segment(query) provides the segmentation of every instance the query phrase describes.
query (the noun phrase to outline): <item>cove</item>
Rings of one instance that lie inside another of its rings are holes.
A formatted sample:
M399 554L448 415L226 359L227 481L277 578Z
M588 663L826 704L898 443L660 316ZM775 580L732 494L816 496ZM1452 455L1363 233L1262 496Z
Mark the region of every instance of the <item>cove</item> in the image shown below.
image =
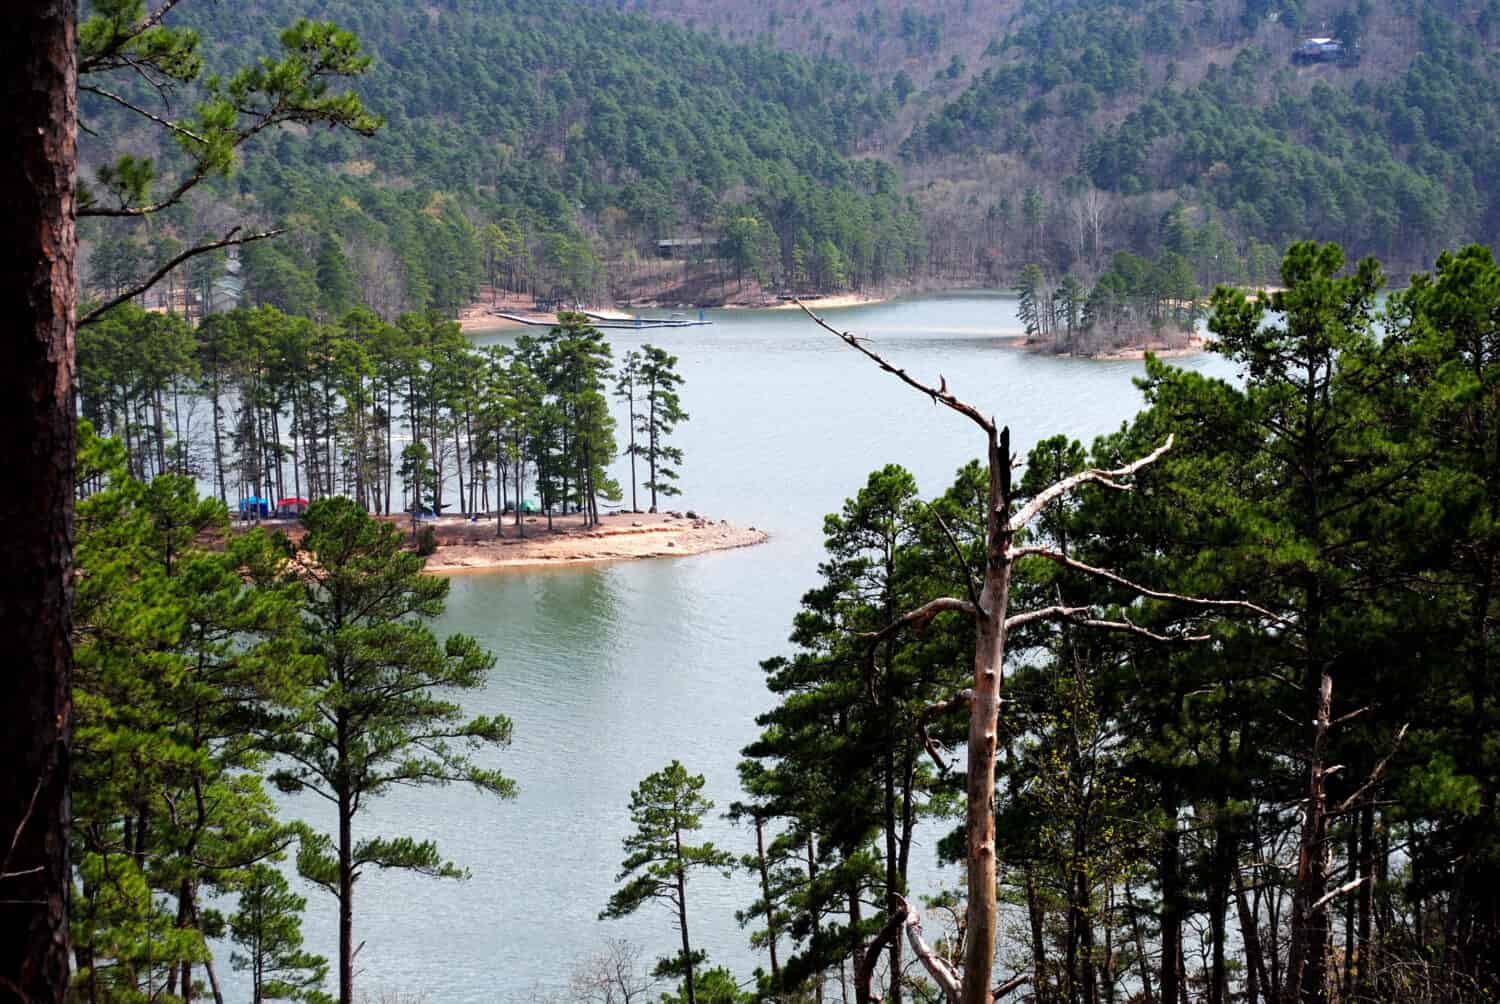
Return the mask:
M877 467L893 462L913 471L926 497L941 492L982 445L969 425L877 369L795 311L709 311L710 328L610 333L616 357L648 340L679 356L687 421L675 437L686 454L677 507L768 531L769 543L738 551L580 567L456 576L440 631L473 633L498 656L487 690L466 699L471 714L505 713L515 721L515 742L491 762L519 782L520 797L504 803L459 787L392 794L372 804L363 826L433 840L473 877L460 883L372 873L361 879L356 896L359 987L377 1001L383 991L425 995L428 1002L528 1001L560 988L572 966L616 936L641 944L646 961L675 950L675 926L665 910L647 908L624 921L595 920L615 885L632 788L675 757L708 780L704 792L718 804L705 835L738 855L754 850L754 832L725 822L721 814L739 794L735 768L741 747L758 733L755 716L770 707L758 661L788 651L786 639L800 595L816 582L824 514L837 510ZM1090 361L1020 351L1006 342L1020 330L1014 297L964 292L827 312L830 323L869 337L877 351L926 380L944 376L955 393L1010 425L1018 452L1056 433L1090 442L1140 411L1140 361ZM695 946L743 980L766 961L733 918L756 895L749 875L699 879L688 887ZM913 869L921 893L962 880L956 869L937 869L934 849L948 822L919 827ZM337 940L333 901L308 888L307 948L331 956ZM1173 364L1228 378L1234 369L1218 356L1201 353ZM312 798L290 799L283 814L324 823ZM478 337L480 344L506 342L513 334Z

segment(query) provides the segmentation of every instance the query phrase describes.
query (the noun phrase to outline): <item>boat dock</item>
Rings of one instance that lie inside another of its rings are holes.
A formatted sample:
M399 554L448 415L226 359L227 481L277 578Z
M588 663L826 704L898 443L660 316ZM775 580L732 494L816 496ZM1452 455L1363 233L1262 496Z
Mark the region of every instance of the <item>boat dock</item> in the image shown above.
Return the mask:
M602 330L647 330L663 328L681 328L712 325L713 321L670 318L633 318L599 314L591 312L582 312L595 322L594 326ZM553 327L560 323L556 314L524 315L491 310L491 315L529 326Z

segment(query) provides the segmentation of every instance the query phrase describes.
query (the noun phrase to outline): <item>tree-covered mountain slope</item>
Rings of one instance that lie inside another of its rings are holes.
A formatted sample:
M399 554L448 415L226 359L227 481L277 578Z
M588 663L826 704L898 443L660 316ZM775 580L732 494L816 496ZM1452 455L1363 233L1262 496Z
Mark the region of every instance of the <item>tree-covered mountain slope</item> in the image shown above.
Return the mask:
M237 66L274 46L279 28L303 16L332 20L356 33L373 64L354 89L387 124L372 140L331 131L289 129L250 147L237 177L217 191L221 201L293 230L288 238L246 254L250 295L292 310L327 283L315 267L322 254L325 274L347 271L383 309L435 306L451 311L474 296L481 279L505 279L545 295L595 297L621 293L641 262L658 255L662 239L700 250L732 232L737 248L721 272L760 276L766 283L863 284L911 274L921 260L921 227L888 162L850 158L857 137L879 128L891 99L846 65L761 47L737 46L638 16L545 0L487 0L410 5L396 0L263 0L235 5L191 0L172 11L173 23L198 29L210 68ZM94 101L85 112L108 127L111 113Z
M1251 0L1235 11L1208 4L1084 2L1038 6L994 54L996 60L959 96L915 129L903 145L903 157L932 171L992 154L1007 157L1018 180L1041 187L1055 201L1092 186L1117 203L1141 196L1182 201L1200 216L1215 216L1236 232L1280 244L1310 234L1406 264L1426 259L1436 248L1493 236L1496 226L1496 128L1500 121L1496 82L1497 5L1331 3L1279 9ZM1341 39L1348 47L1342 59L1300 62L1298 44L1318 36Z
M986 59L986 54L1018 24L1024 0L824 0L816 4L799 0L585 0L603 8L637 11L733 42L773 46L817 58L830 57L852 65L889 89L895 107L883 127L860 138L861 148L879 152L895 148L917 121L960 93Z
M1498 226L1500 3L1346 0L923 0L901 3L698 0L441 0L417 6L389 0L185 0L168 16L199 31L209 66L228 70L274 47L278 28L304 16L333 20L356 32L373 63L355 89L387 125L373 138L293 127L253 142L237 175L195 199L153 233L153 254L118 227L90 227L86 282L95 292L118 288L155 253L235 221L287 227L287 236L244 253L245 297L308 313L364 301L385 314L434 307L453 314L489 284L548 298L696 301L913 283L1012 283L1033 263L1051 280L1074 274L1086 286L1111 270L1115 252L1179 256L1198 283L1270 281L1280 246L1297 237L1339 240L1355 254L1379 254L1398 273L1463 240L1493 241ZM153 130L128 131L85 94L86 120L99 127L85 149L154 151ZM1339 59L1298 62L1297 47L1309 37L1334 37L1348 46ZM214 281L205 269L181 286Z
M1026 261L1098 274L1114 249L1156 252L1167 242L1162 223L1173 213L1196 230L1195 265L1204 280L1252 278L1251 258L1275 261L1271 248L1306 235L1341 241L1357 254L1379 254L1396 268L1419 265L1440 247L1494 238L1500 219L1495 199L1500 93L1496 80L1500 3L1365 0L1026 0L988 4L923 0L886 4L749 3L744 0L636 0L631 7L732 37L752 36L806 52L829 52L853 60L880 81L903 75L897 107L872 145L898 161L925 210L934 271L1012 278ZM1346 44L1340 59L1298 60L1299 45L1319 36ZM917 45L902 47L902 26L916 32ZM875 22L898 26L893 36L874 29Z

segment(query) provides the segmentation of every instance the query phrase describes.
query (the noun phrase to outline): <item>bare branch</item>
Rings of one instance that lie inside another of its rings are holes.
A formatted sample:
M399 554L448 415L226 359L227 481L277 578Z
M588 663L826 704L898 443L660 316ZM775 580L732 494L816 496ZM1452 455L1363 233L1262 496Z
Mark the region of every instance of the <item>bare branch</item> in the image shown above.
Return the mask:
M1335 815L1347 813L1363 799L1369 791L1377 785L1390 761L1398 750L1409 728L1409 723L1402 725L1394 739L1390 752L1377 763L1365 783L1340 804L1335 811Z
M1007 632L1026 624L1041 620L1071 620L1088 613L1091 608L1086 606L1082 607L1071 607L1056 605L1021 613L1007 618L1005 625Z
M949 964L937 956L925 942L920 933L920 916L902 896L892 895L893 899L899 902L904 915L904 924L912 949L944 994L949 1004L960 1004L960 982L957 975Z
M1361 884L1374 878L1374 872L1352 880L1330 891L1312 904L1310 910L1316 910L1324 906L1333 900L1358 888Z
M1006 622L1007 632L1016 627L1041 620L1060 621L1091 629L1127 632L1155 641L1165 643L1196 643L1211 640L1210 635L1166 635L1155 632L1134 623L1127 618L1116 621L1085 616L1094 608L1084 607L1050 606L1012 616Z
M925 626L939 614L945 612L961 612L973 617L979 616L979 607L968 601L951 597L939 597L905 614L879 631L861 635L873 644L877 644L906 627L913 624Z
M237 226L221 240L191 248L168 261L146 280L85 314L78 321L79 327L95 322L109 310L147 291L180 264L196 256L227 247L237 246L275 237L286 231L281 229L255 233L240 237L235 236L242 229Z
M1165 443L1156 450L1130 464L1112 470L1088 469L1057 482L1040 493L1028 504L1011 517L1008 526L1013 533L1028 525L1049 505L1087 483L1093 483L1117 490L1129 490L1128 486L1117 484L1118 479L1127 477L1156 462L1172 448L1174 437L1169 435Z
M196 133L170 120L166 119L138 106L118 95L97 86L88 84L81 84L78 89L82 92L91 93L114 102L127 109L169 130L206 146L208 141Z
M1372 710L1372 706L1368 705L1349 712L1333 720L1330 724L1334 726L1340 725Z
M1096 619L1070 619L1070 622L1090 629L1118 631L1135 634L1153 641L1165 643L1199 643L1211 640L1210 635L1163 635L1135 624L1127 618L1119 621Z
M1030 981L1029 974L1020 974L1009 979L998 985L991 991L992 999L997 1001L1013 992Z
M871 703L879 704L879 698L875 688L874 660L879 644L913 623L923 628L940 613L950 611L964 612L973 617L977 617L979 612L976 606L967 601L950 597L943 597L931 601L899 618L877 632L869 632L859 635L868 642L866 654L866 681Z
M973 701L973 689L965 689L949 700L928 705L918 716L918 727L924 749L942 773L946 774L950 766L943 758L941 754L947 750L942 743L931 736L927 725L931 720L959 707L968 707Z
M840 331L831 326L799 300L793 301L817 324L876 363L881 369L896 376L913 388L929 396L935 404L939 403L968 418L992 437L996 434L997 428L993 420L984 416L974 407L959 399L947 390L946 381L940 377L940 386L935 388L911 376L904 370L891 364L878 354L862 345L861 340L850 333Z
M1089 565L1061 553L1045 547L1023 547L1010 550L1006 556L1014 562L1029 557L1040 557L1062 566L1114 583L1146 597L1212 608L1245 610L1284 626L1291 626L1291 622L1258 605L1243 600L1215 600L1154 590L1130 580L1110 570Z

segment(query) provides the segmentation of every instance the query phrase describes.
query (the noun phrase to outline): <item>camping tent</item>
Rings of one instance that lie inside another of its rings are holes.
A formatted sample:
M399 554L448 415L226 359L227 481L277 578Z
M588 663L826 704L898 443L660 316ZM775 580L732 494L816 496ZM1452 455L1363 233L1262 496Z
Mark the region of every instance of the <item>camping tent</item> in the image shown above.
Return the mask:
M298 497L281 498L276 504L276 511L278 516L287 518L298 517L306 513L309 504L306 499Z
M252 496L239 500L239 510L241 519L262 518L268 518L271 510L271 503L269 499Z

